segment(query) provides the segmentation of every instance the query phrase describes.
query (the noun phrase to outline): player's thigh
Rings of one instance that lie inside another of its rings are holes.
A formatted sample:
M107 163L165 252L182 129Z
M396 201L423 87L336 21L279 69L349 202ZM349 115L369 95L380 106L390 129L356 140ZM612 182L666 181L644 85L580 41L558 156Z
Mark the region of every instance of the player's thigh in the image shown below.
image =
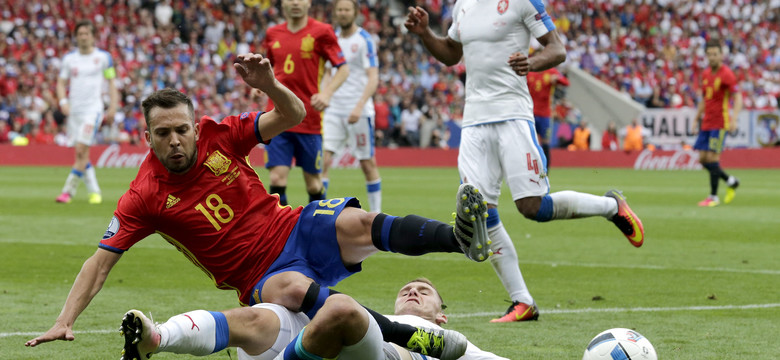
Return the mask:
M495 124L487 124L466 127L462 129L462 133L458 159L458 168L461 181L476 186L489 204L498 204L503 175L503 170L500 162L497 143L495 139Z
M238 359L243 360L272 360L288 345L309 322L308 317L303 313L297 312L293 312L279 305L267 303L253 305L253 308L258 308L270 310L279 318L280 326L278 335L274 343L271 348L259 355L250 355L240 348L237 347Z
M264 155L266 168L271 168L277 166L291 166L294 153L294 148L295 144L292 140L295 134L293 133L285 132L274 137L270 143L265 146L265 151Z
M103 115L102 111L91 111L93 112L71 113L68 117L68 125L67 123L68 139L69 145L73 146L77 143L89 146L94 143L99 126L102 121Z
M312 174L320 174L322 171L322 136L318 134L295 134L294 156L296 161L296 166L301 167L306 172Z
M349 125L350 141L349 140L350 145L353 150L353 154L357 159L362 160L370 159L374 156L375 142L373 134L373 121L374 121L373 117L367 117L361 116L358 122Z
M336 152L342 148L348 141L348 136L347 121L346 117L339 116L326 112L323 118L323 142L322 148L326 151Z
M549 184L545 169L546 165L542 149L538 142L533 123L523 120L515 120L497 124L496 142L499 146L499 158L505 173L505 179L512 195L513 200L529 197L546 195L549 191Z

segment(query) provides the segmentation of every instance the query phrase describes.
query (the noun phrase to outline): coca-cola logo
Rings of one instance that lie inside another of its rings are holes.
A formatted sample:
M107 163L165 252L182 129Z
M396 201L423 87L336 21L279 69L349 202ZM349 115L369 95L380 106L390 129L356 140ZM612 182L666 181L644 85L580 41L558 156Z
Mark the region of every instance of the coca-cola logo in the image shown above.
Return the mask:
M139 148L123 148L118 145L111 145L102 152L96 164L96 167L101 168L121 168L126 167L135 168L139 167L149 152L149 149Z
M653 151L645 150L640 153L635 162L634 169L639 170L698 170L702 168L699 162L697 153L693 151L676 151L672 152L666 151Z

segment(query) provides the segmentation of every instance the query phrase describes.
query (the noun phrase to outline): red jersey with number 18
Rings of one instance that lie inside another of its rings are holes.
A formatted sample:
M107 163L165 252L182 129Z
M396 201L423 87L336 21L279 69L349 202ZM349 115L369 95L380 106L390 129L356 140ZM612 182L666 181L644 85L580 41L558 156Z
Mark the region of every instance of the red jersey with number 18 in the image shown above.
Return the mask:
M287 131L296 133L317 134L322 134L322 114L311 106L311 96L319 92L319 85L325 70L325 64L328 60L335 68L342 65L346 62L333 29L330 25L309 18L306 26L295 33L290 32L286 22L269 28L263 41L263 45L274 68L274 76L304 102L306 115L302 123ZM269 100L267 110L273 109L273 103Z
M213 280L219 289L235 289L242 304L250 304L251 289L280 254L303 209L279 205L278 196L269 195L248 160L248 153L263 139L256 132L256 122L261 113L252 112L225 118L220 124L207 117L202 117L197 145L197 162L185 175L170 174L153 153L147 155L129 189L120 199L112 221L98 247L121 254L137 242L156 232L173 245Z

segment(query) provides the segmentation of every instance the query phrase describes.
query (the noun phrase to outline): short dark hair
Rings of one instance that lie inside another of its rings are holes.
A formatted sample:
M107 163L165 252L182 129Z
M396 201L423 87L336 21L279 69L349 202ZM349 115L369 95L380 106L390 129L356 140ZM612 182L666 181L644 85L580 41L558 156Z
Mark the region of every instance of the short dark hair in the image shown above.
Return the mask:
M152 109L156 107L160 107L166 109L170 109L182 104L187 104L191 119L194 123L194 105L189 97L177 90L170 88L164 88L166 89L159 90L153 93L142 102L143 113L147 127L149 129L149 115Z
M357 1L358 0L342 0L345 1L349 1L352 3L356 14L359 14L360 12L359 5ZM341 0L335 0L334 2L333 0L334 8L339 1L343 1Z
M721 50L721 43L720 39L716 38L712 38L708 40L707 40L705 44L705 50L711 48L716 48L720 50Z
M408 285L412 283L419 282L424 283L430 286L431 286L436 293L441 303L441 309L442 311L448 307L444 304L443 299L440 293L434 284L428 279L424 277L420 277L406 283L404 286Z
M86 26L90 28L92 34L95 35L96 33L96 28L92 22L93 21L89 20L84 19L86 20L81 20L76 23L74 30L74 35L78 33L78 30L82 27Z

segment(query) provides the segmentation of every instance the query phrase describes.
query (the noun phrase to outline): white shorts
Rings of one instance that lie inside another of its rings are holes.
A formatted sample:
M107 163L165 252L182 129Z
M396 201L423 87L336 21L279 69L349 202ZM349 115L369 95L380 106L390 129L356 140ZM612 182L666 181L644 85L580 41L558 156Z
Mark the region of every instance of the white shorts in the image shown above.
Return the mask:
M72 113L67 117L67 128L68 146L73 147L77 143L83 144L88 146L92 145L95 139L97 131L98 131L104 115L102 111L92 111L94 112Z
M268 303L262 303L252 306L255 308L261 308L271 310L276 314L280 321L280 332L275 342L270 349L259 355L251 356L242 349L237 347L238 360L282 360L283 356L282 352L295 338L300 332L310 321L308 317L303 313L299 312L293 312L282 306ZM338 358L342 360L385 360L384 343L381 331L375 319L365 310L368 316L369 324L366 335L357 343L343 349Z
M503 179L507 183L514 201L525 197L542 196L549 192L550 187L546 172L546 159L538 142L533 122L524 120L507 121L463 127L458 159L458 167L462 183L471 183L480 190L488 203L497 205Z
M256 308L261 308L271 310L276 314L280 321L280 331L275 342L270 349L263 353L258 355L252 356L248 354L241 348L237 348L238 360L271 360L277 357L286 347L310 321L306 314L299 312L293 312L282 306L269 303L260 303L251 307Z
M355 157L360 160L364 160L371 159L374 155L375 142L374 139L374 117L361 116L359 120L353 124L348 124L348 116L339 116L329 113L325 113L323 120L323 150L336 153L346 146Z

